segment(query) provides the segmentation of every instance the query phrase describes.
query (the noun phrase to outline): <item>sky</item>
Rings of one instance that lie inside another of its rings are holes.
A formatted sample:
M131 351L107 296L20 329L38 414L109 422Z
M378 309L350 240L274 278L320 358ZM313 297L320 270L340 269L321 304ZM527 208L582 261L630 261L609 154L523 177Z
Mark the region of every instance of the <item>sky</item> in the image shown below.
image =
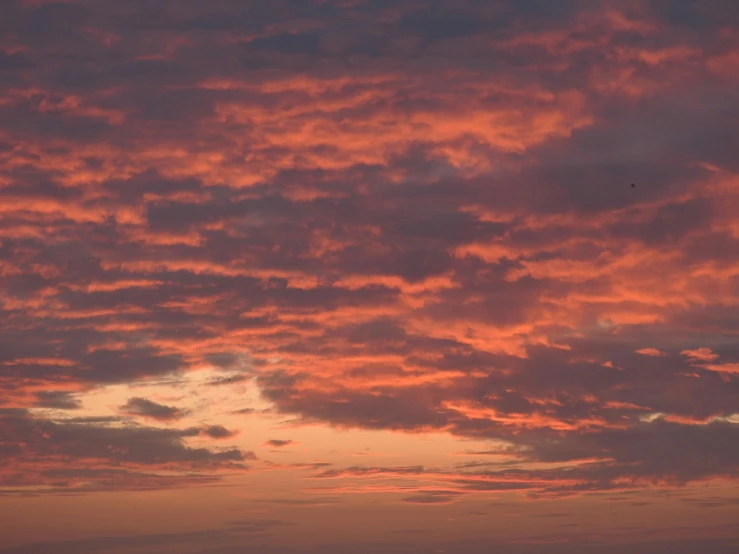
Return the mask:
M0 514L0 554L344 554L587 554L727 554L739 551L739 3L729 0L26 0L1 0L0 5Z

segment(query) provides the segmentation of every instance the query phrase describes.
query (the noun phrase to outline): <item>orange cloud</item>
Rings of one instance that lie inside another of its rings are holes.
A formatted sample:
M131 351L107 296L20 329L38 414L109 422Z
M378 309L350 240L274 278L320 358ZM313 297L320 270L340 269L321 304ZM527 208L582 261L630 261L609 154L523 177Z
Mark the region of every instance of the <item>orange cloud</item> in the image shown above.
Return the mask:
M0 415L9 438L0 437L0 452L9 453L0 484L2 490L139 490L211 483L256 461L243 444L253 439L281 460L258 462L269 476L302 468L316 478L373 479L334 492L393 494L393 508L434 505L450 510L466 496L519 492L544 499L671 487L735 476L739 461L736 445L739 200L735 13L719 3L682 2L678 10L659 2L598 3L466 2L297 2L236 9L228 3L103 3L79 2L13 2L5 24L14 31L0 43L0 378ZM440 445L409 456L394 440L428 433L438 441L477 441L470 451L487 452L484 441L507 444L507 460L469 460L471 465L450 470ZM358 452L380 459L375 467L346 467ZM371 435L388 442L382 455L358 443ZM287 494L283 506L310 505Z

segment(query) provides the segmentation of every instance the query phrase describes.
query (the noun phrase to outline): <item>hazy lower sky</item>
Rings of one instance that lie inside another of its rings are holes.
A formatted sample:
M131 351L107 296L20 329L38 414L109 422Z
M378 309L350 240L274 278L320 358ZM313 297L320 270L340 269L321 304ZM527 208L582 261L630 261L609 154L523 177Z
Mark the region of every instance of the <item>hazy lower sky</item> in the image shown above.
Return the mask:
M739 4L726 0L0 0L0 514L0 554L590 554L731 554L739 551Z

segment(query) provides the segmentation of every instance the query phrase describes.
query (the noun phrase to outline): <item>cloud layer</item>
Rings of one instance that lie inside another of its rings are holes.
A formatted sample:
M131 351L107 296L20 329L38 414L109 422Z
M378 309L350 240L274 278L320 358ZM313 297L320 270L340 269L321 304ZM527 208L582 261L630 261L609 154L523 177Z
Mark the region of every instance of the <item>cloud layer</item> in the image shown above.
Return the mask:
M621 2L290 0L269 3L179 0L113 2L5 0L0 21L0 305L0 489L29 487L106 489L181 486L216 479L221 471L241 470L254 454L213 441L233 441L238 432L210 419L207 405L192 413L172 400L134 396L119 399L117 416L107 420L71 419L88 394L101 388L168 378L206 367L225 372L210 384L232 387L253 378L274 412L293 416L296 424L417 433L437 432L501 445L474 463L505 455L511 466L431 472L443 485L416 488L403 498L407 504L445 504L470 491L518 490L555 496L737 478L739 433L739 203L738 10L730 2L634 0ZM323 478L373 473L370 465L315 470ZM272 438L267 445L286 453L304 442ZM187 415L209 420L198 427L176 427Z

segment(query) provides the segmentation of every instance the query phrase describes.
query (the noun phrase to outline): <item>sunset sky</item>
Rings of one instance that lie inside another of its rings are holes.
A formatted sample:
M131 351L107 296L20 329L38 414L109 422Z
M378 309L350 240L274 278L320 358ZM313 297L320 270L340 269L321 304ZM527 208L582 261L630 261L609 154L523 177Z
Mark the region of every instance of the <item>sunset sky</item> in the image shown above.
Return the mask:
M0 0L0 554L678 554L739 552L739 1L721 0Z

